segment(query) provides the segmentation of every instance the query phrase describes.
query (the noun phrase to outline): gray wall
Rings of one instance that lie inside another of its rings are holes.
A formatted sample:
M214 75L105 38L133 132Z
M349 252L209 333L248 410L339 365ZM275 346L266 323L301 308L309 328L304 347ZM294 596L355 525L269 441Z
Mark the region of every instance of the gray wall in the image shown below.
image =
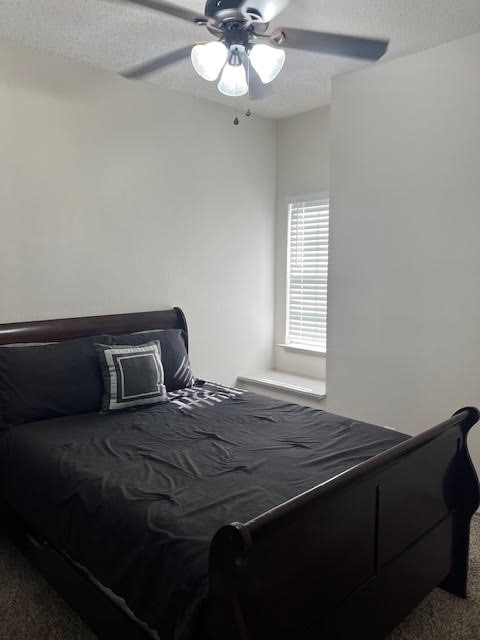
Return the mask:
M332 194L327 405L329 410L382 424L388 424L413 433L444 418L463 405L480 405L480 88L479 76L480 34L335 79L332 108ZM471 442L476 462L480 465L480 433L473 433Z
M190 324L193 365L198 375L232 384L239 372L269 367L272 359L275 184L275 123L255 116L234 128L232 110L181 94L166 92L148 83L130 81L85 65L65 62L50 55L4 42L0 42L0 176L1 227L0 242L0 322L148 310L181 304Z

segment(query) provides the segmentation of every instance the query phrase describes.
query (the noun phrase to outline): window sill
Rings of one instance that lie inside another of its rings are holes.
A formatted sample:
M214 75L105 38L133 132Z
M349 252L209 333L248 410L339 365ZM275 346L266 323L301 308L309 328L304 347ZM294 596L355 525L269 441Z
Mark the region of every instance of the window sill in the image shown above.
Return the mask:
M267 370L249 374L242 375L237 378L238 383L254 384L264 388L288 393L315 401L320 401L325 399L326 395L326 385L325 380L309 377L291 374L280 370Z
M287 351L290 351L298 353L302 353L311 355L315 355L323 357L326 357L326 352L319 349L313 347L299 346L291 344L277 344L277 347L281 347Z

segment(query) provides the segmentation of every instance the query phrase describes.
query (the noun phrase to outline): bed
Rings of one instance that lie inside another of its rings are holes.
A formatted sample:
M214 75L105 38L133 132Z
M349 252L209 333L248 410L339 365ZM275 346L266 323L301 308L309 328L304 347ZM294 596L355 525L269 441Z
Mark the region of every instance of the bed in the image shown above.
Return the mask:
M437 585L466 598L470 519L480 503L478 481L467 450L467 433L480 417L474 408L463 409L444 422L413 438L387 429L196 379L168 393L168 402L133 411L102 415L95 411L36 418L0 432L0 486L4 524L28 556L101 638L203 640L266 640L270 638L383 638ZM184 314L177 308L166 311L0 325L0 345L60 342L105 334L142 344L144 331L178 331L188 351L188 331Z

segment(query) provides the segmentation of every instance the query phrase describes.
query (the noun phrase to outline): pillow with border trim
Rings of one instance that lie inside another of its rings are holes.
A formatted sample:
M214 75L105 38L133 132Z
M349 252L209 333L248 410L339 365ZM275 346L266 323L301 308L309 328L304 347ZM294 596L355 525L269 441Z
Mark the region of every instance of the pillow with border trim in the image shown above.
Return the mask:
M156 404L168 402L167 392L164 380L164 372L161 357L161 347L159 341L152 341L139 345L115 345L95 344L104 383L104 392L102 400L101 413L109 413L121 410L146 407Z

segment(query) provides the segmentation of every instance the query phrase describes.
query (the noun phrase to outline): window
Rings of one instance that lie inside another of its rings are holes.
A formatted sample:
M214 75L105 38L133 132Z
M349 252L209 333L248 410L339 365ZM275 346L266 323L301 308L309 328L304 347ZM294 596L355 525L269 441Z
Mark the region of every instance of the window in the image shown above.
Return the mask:
M297 347L326 353L328 253L329 225L329 201L328 194L293 201L289 205L288 228L287 295L286 346Z

